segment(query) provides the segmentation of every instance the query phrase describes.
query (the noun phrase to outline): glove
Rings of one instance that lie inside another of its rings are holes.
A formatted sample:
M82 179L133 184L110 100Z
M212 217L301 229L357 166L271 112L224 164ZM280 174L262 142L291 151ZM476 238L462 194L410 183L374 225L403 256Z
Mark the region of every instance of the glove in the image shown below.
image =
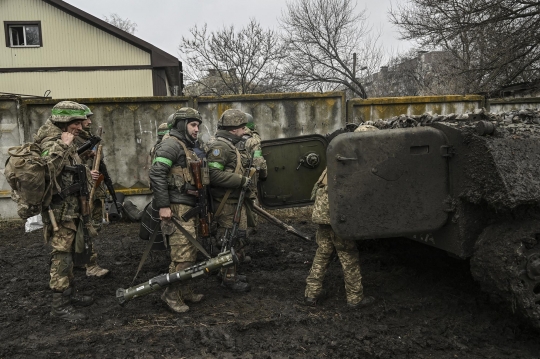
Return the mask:
M251 178L249 177L245 177L245 175L242 179L242 187L244 188L248 188L251 182Z

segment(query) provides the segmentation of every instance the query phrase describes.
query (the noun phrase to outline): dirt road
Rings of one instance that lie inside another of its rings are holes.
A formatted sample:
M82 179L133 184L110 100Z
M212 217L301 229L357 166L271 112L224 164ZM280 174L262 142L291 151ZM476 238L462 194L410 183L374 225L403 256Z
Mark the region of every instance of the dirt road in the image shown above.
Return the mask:
M346 306L342 273L338 261L332 263L325 284L331 295L321 306L311 309L297 304L303 296L305 281L316 246L298 239L264 223L253 238L252 263L241 267L253 286L251 293L235 294L221 288L214 275L194 282L195 289L207 296L203 303L192 305L188 313L180 315L169 312L156 293L131 301L121 308L115 297L116 289L130 285L146 243L138 239L138 224L117 223L107 226L95 241L101 266L111 269L112 273L104 279L86 278L83 271L76 271L77 291L96 297L94 306L81 309L90 317L86 321L74 324L62 322L49 316L51 293L48 286L48 248L43 245L41 231L25 234L22 226L3 227L0 233L0 358L319 358L540 358L539 333L521 321L502 305L491 302L471 277L467 263L448 257L445 253L405 239L378 240L359 243L365 292L377 299L376 305L360 310L349 310ZM162 251L154 252L139 275L140 282L167 271L168 256ZM290 222L305 233L314 234L315 227L305 221Z

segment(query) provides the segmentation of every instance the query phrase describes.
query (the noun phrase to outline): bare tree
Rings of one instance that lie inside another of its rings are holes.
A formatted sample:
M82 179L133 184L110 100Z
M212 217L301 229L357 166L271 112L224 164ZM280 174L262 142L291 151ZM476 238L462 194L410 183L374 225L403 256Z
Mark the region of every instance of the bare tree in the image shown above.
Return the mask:
M127 18L123 19L117 14L115 13L111 13L109 17L105 16L104 15L104 20L110 24L118 28L131 34L134 34L137 30L137 24L133 22Z
M372 33L372 29L367 24L365 10L356 11L356 2L352 0L295 0L287 4L287 9L282 15L280 22L288 54L286 72L299 88L306 90L313 89L322 91L343 88L350 90L355 95L367 99L367 94L354 66L354 54L356 54L358 64L357 68L366 69L369 73L378 68L383 56L382 50L378 45L379 35Z
M179 48L184 65L184 78L188 84L185 90L186 94L193 95L215 94L216 95L278 92L284 89L286 82L282 76L282 62L286 54L283 50L283 46L278 35L273 30L264 30L256 20L252 19L248 24L237 32L233 25L214 32L208 32L206 24L199 28L195 26L190 30L191 34L190 38L183 37Z
M496 90L501 86L517 82L528 81L539 77L540 65L540 8L538 1L524 0L457 0L451 1L429 0L410 0L405 4L390 10L391 21L400 27L401 36L405 39L417 41L420 46L429 49L441 49L450 53L456 59L452 63L454 75L468 78L465 84L467 92L490 92Z

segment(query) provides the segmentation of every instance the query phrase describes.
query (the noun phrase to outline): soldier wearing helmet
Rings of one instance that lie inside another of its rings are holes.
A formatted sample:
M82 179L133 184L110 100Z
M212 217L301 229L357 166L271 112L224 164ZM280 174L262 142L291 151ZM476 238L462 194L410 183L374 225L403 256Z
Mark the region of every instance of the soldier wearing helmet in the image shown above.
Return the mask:
M104 200L106 197L106 187L102 181L96 189L94 197L89 200L93 201L91 214L94 226L99 233L102 227L104 208ZM91 131L92 119L93 113L88 106L81 104L85 111L86 119L82 121L82 127L83 129L74 140L75 145L79 147L92 137ZM110 271L107 269L100 267L97 263L97 254L93 245L92 247L92 254L89 261L84 268L88 277L96 277L100 278L106 276ZM91 169L93 166L95 159L96 149L89 149L80 155L81 161Z
M162 141L164 137L168 137L170 130L169 131L169 126L167 122L163 122L165 123L160 124L157 130L157 140L156 142L150 151L150 158L153 160L156 148Z
M267 177L267 166L266 161L262 155L261 138L256 129L252 114L246 113L247 119L247 123L245 127L245 132L242 140L245 141L245 151L241 152L243 156L253 156L253 165L257 170L250 185L250 191L249 200L258 205L257 194L257 184L258 180L265 181ZM248 232L257 232L258 220L258 216L253 212L248 210L247 214L248 224Z
M173 215L180 219L183 214L196 205L196 198L187 192L195 189L189 162L199 160L193 150L202 120L200 113L193 108L183 107L168 117L167 122L169 133L156 148L149 174L151 188L153 192L153 207L158 209L163 228L174 228L170 220ZM197 250L188 237L178 230L169 233L169 241L171 260L168 272L172 273L189 267L195 263L197 255ZM173 312L182 313L190 310L185 302L200 302L203 298L203 294L195 294L189 284L177 283L166 288L161 298ZM197 217L182 223L184 228L193 239L197 237Z
M45 240L52 248L50 266L50 279L49 286L53 292L51 316L71 321L85 319L85 315L75 310L73 305L85 306L93 303L93 299L86 296L77 296L73 288L73 259L72 254L75 245L77 234L83 227L78 197L74 194L59 195L60 191L69 187L76 180L73 172L66 170L65 166L83 163L76 152L77 148L73 140L83 131L82 122L87 119L84 107L73 101L61 101L53 107L51 116L34 137L35 142L43 149L42 156L47 158L57 174L55 179L59 186L53 186L53 195L50 206L59 229L54 231L48 211L42 213ZM100 174L96 171L91 171L91 178L96 180ZM89 231L94 229L88 227Z
M248 164L246 158L242 158L238 148L243 149L245 143L242 139L247 121L246 113L236 109L229 109L223 112L218 122L218 129L215 135L215 140L208 144L207 158L210 171L211 193L213 198L216 202L213 207L217 209L214 214L214 220L223 232L232 228L234 215L242 187L250 184L250 179L244 176L244 171ZM238 292L248 292L252 286L245 281L245 277L238 275L236 265L222 271L222 286ZM243 206L238 235L236 248L240 258L243 254L242 247L247 245L247 230L246 210Z
M308 306L316 306L319 301L324 299L325 293L323 289L323 280L326 272L331 261L332 254L335 250L340 260L344 275L346 297L348 306L352 308L361 308L371 304L376 300L370 296L364 296L360 268L359 255L358 250L354 241L341 239L335 233L330 225L330 218L328 197L327 176L327 170L325 169L313 189L313 198L315 201L312 216L312 221L319 226L316 233L316 240L318 247L312 265L310 272L306 280L306 287L303 303ZM378 130L375 126L358 126L353 132L362 132Z

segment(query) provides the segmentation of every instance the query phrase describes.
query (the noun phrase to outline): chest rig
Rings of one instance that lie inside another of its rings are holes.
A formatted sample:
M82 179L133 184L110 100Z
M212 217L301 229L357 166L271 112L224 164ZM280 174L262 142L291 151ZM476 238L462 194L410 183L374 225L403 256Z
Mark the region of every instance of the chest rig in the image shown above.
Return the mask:
M170 136L180 144L184 151L186 158L186 167L178 166L172 166L168 176L168 182L169 186L178 189L182 193L186 193L186 184L190 184L191 186L195 186L195 182L193 174L191 170L190 162L199 162L200 160L197 156L193 150L187 148L185 144L177 138L173 136Z

